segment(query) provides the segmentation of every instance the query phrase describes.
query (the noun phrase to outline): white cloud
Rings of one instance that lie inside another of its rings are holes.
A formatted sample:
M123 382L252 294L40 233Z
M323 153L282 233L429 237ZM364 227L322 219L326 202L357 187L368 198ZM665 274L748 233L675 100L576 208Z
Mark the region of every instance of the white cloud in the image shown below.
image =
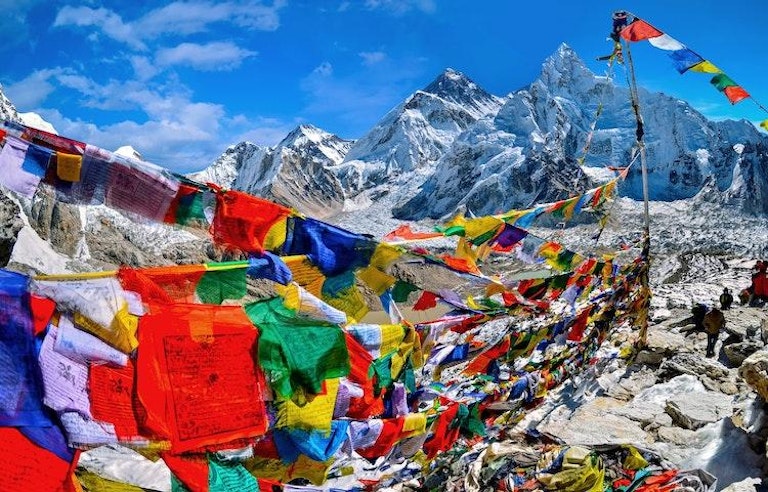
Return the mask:
M14 104L19 111L27 111L38 106L44 102L47 98L56 88L54 84L51 80L58 76L64 75L67 72L61 68L54 68L35 71L23 79L9 85L3 87L4 92Z
M365 0L365 7L372 10L377 9L385 10L397 15L406 13L412 10L418 10L425 13L432 13L436 11L436 5L434 0Z
M275 31L280 25L279 10L285 6L284 0L275 0L270 7L257 1L234 2L184 1L177 1L149 12L137 20L128 22L115 12L104 8L76 7L65 6L58 13L54 22L54 26L98 27L104 35L138 50L145 50L147 40L166 35L184 36L207 31L212 24L223 23L250 30Z
M142 56L131 56L129 59L137 79L142 81L146 81L154 77L159 71L149 58Z
M69 25L81 27L87 27L94 26L99 27L104 34L113 39L124 43L136 49L145 50L146 46L140 39L141 32L138 32L132 24L124 22L118 14L105 8L99 8L95 9L83 6L77 7L65 6L58 12L53 24L54 27L67 26ZM93 39L93 34L89 38Z
M214 42L206 44L183 43L173 48L159 50L156 55L156 61L160 66L185 65L201 70L214 71L228 71L239 67L244 59L257 55L256 52L243 49L229 42Z
M373 65L382 61L386 58L386 53L379 51L374 52L362 52L357 54L363 59L363 65Z
M333 68L330 62L325 61L318 66L314 68L310 76L312 78L325 78L333 76Z

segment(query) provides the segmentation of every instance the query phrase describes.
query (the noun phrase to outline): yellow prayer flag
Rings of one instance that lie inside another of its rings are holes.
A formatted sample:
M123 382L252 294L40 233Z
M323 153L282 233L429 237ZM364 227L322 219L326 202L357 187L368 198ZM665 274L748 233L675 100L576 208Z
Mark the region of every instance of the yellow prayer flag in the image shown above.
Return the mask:
M78 182L80 178L82 163L82 156L57 152L56 156L57 168L57 177L62 180L72 182Z
M768 119L763 121L760 124L761 127L767 130L768 130Z
M362 281L378 295L381 295L397 281L397 279L372 265L358 271L357 274L358 278Z
M332 418L339 387L339 378L325 379L324 386L325 392L315 396L303 406L299 406L291 400L277 400L278 410L276 427L288 427L315 430L330 431Z
M492 216L486 216L467 220L464 225L465 229L465 237L471 239L482 236L489 231L498 229L504 222L499 218Z
M382 357L398 349L403 341L406 333L403 326L399 324L386 324L380 325L381 335L381 340L380 353Z
M710 62L705 60L688 69L695 72L704 73L708 73L715 74L724 73L720 69Z
M265 236L263 243L263 248L269 251L274 251L281 247L285 242L287 231L287 217L283 217L272 225Z

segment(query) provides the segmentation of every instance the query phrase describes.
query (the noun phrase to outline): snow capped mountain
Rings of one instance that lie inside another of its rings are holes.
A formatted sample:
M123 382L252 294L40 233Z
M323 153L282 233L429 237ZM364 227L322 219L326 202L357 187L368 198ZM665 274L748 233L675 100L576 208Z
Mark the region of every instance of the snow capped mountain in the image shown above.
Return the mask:
M20 122L20 118L18 113L15 107L8 98L7 98L2 90L2 87L0 87L0 118L4 119L9 121Z
M582 155L593 122L597 117L597 124L584 165L599 168L629 165L636 138L636 121L631 108L628 88L616 86L609 78L592 74L568 45L562 45L544 63L539 78L527 88L512 94L493 120L478 121L455 139L451 147L436 164L434 173L415 196L393 209L394 216L402 219L439 218L462 206L477 214L486 214L564 198L585 190L593 184L576 159ZM732 202L745 203L738 196L756 196L742 186L760 187L762 173L752 170L764 168L763 154L757 151L747 155L737 151L735 146L748 142L766 142L765 138L748 121L711 122L685 102L660 94L639 90L639 99L644 122L651 200L670 200L692 197L699 191L709 176L713 176L720 192L731 187L736 175L741 179L728 192ZM627 180L620 185L620 194L637 199L642 199L640 164L631 167ZM768 203L762 200L756 208L768 211Z
M464 75L452 69L448 69L424 89L416 92L382 118L373 129L354 144L341 165L333 169L349 194L354 195L362 191L397 179L401 174L408 173L430 166L446 152L455 138L477 120L496 113L502 104L503 100L486 92Z
M263 147L247 142L242 142L229 148L213 165L198 173L190 174L191 179L218 184L223 187L240 190L278 202L320 219L340 212L344 203L345 195L340 183L329 168L340 163L349 150L351 143L311 125L300 125L291 132L274 148Z

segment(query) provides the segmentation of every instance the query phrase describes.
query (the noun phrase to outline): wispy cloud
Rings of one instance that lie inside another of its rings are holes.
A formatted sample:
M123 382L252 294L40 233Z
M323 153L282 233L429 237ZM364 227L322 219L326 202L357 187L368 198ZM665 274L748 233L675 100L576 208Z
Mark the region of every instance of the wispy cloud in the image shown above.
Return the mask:
M286 3L282 0L275 0L270 6L254 1L236 2L178 1L154 10L133 21L127 21L114 11L104 8L78 7L66 6L59 10L53 24L56 27L72 26L81 27L96 27L103 34L136 50L147 50L147 41L166 35L183 36L207 31L212 24L225 23L249 30L275 31L280 25L279 11Z
M386 53L379 51L373 52L362 52L357 54L363 59L363 64L368 65L373 65L382 62L386 57Z
M62 68L53 68L35 71L23 79L3 87L3 89L6 94L20 111L27 111L31 108L37 107L45 101L48 97L57 87L53 82L56 77L68 75L69 71Z
M206 71L228 71L239 67L244 59L255 56L258 52L243 49L230 42L212 42L207 44L184 43L172 48L161 49L157 52L156 59L157 63L162 66L183 65Z
M434 0L365 0L365 7L372 10L375 9L381 9L397 15L406 13L412 10L417 10L426 13L432 13L436 11L436 4Z

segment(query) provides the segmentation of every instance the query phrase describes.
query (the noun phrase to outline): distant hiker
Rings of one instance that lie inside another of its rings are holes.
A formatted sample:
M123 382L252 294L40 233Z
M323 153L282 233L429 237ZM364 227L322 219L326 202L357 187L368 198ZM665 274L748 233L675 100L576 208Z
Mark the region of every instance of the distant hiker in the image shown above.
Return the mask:
M714 349L719 336L720 331L725 327L725 318L722 312L716 308L714 308L705 315L703 322L704 330L707 334L707 340L706 357L713 357L715 354Z
M719 298L720 303L723 310L729 310L733 302L733 297L729 289L725 287Z
M752 298L752 293L749 288L745 288L739 292L739 298L741 305L747 305L750 301L751 296Z

